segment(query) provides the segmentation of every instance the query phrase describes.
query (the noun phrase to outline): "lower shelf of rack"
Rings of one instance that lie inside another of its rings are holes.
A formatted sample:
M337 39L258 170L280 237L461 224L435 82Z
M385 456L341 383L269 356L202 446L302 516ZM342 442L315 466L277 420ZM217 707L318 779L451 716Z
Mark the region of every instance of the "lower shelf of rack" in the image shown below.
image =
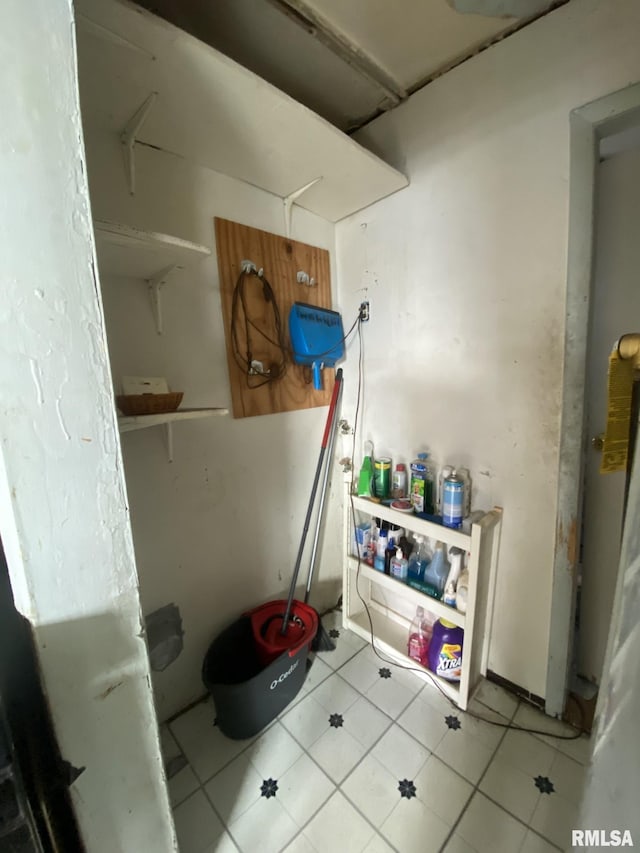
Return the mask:
M466 620L465 615L453 607L447 605L442 602L408 586L407 584L374 569L361 560L359 567L357 558L350 556L349 561L349 567L352 572L359 572L360 576L368 580L391 593L402 597L411 602L414 608L419 605L439 618L445 619L464 629Z
M436 682L438 687L462 710L467 710L468 693L462 690L460 684L447 681L435 675L410 658L406 654L408 631L408 625L399 622L387 616L370 606L369 610L373 624L374 638L376 648L402 664L410 666L419 671L424 680L431 683ZM346 618L345 626L364 639L371 643L371 630L367 614L365 610Z

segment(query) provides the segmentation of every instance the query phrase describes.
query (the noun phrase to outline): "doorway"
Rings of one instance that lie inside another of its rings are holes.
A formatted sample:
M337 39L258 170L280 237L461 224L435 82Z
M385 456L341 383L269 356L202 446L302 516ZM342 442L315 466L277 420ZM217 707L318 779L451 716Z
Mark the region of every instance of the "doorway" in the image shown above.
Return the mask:
M594 272L592 285L590 326L588 335L585 392L584 492L574 654L574 674L597 688L601 681L618 568L623 518L626 472L620 471L604 475L600 473L601 438L605 430L607 406L607 364L612 345L623 333L640 331L640 289L637 284L640 267L640 125L601 141L596 178L596 204L594 230Z
M595 427L585 418L601 405L588 395L587 368L590 358L600 361L597 349L589 349L590 317L601 316L596 307L600 298L614 303L605 275L597 293L598 257L605 258L604 252L597 253L596 213L598 209L601 151L611 150L614 141L632 137L640 122L640 83L578 108L570 115L570 187L566 319L561 436L560 443L556 534L545 710L552 716L562 716L568 695L574 660L586 668L591 680L598 681L601 674L617 573L622 510L613 503L608 524L617 526L614 540L608 542L608 554L614 553L615 557L596 557L596 561L608 561L613 577L600 577L578 603L580 562L587 546L593 556L596 552L591 540L597 526L594 522L582 523L583 504L587 513L587 470L600 467L597 452L585 446L586 429ZM595 333L603 338L605 378L608 353L616 339L631 330L627 324L633 320L625 311L625 322L613 332L603 321L601 330ZM590 636L582 647L582 638L594 613L598 623L598 640ZM597 591L605 586L610 590L607 603L601 603ZM600 488L616 490L614 480L603 487L604 476L600 478ZM575 616L579 616L580 638L574 636ZM604 532L601 541L611 540L611 534ZM607 167L606 171L615 172L617 167ZM592 568L588 584L593 580Z

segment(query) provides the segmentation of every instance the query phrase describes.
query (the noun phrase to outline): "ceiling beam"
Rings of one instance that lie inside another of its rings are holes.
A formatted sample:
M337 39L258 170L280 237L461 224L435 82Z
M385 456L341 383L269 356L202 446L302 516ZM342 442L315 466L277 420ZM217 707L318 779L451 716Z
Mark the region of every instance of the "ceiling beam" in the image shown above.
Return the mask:
M364 52L361 48L332 26L330 22L320 15L303 0L266 0L273 6L286 15L382 92L391 105L397 105L408 97L408 92L390 75Z

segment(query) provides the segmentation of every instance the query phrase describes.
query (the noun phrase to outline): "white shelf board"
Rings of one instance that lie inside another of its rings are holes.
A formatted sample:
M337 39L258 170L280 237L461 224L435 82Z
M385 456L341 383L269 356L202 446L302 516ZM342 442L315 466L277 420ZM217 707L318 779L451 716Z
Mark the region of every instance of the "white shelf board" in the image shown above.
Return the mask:
M214 416L221 416L228 415L228 409L224 408L201 408L197 409L186 409L168 413L133 416L119 416L118 421L120 434L132 431L164 424L171 424L182 421Z
M176 237L156 232L146 231L120 223L96 220L94 224L98 259L101 272L105 274L151 280L170 267L182 269L210 255L211 251L207 247Z
M84 124L119 134L153 92L158 94L136 139L284 198L319 178L295 203L333 223L409 185L406 177L318 115L234 61L199 40L137 6L118 0L76 0L77 12L96 26L82 26L77 33L81 101ZM117 36L106 40L95 35L102 28ZM141 46L140 52L118 44L119 39Z
M429 683L437 682L442 691L460 707L465 704L461 702L460 688L458 683L446 681L428 670L412 659L408 657L406 653L408 637L408 622L406 625L390 618L370 607L369 611L373 622L376 648L393 658L403 665L413 668ZM347 618L346 627L352 630L370 643L371 639L369 620L365 610Z
M455 529L419 518L416 514L404 513L367 498L352 496L354 510L378 517L404 528L408 528L414 533L442 541L449 545L459 547L466 551L471 549L471 536Z
M364 562L360 562L360 576L365 578L387 590L395 595L399 595L412 603L415 607L421 606L427 611L464 629L465 625L465 615L455 608L451 607L436 599L421 592L394 578L374 569ZM358 570L358 559L350 555L349 560L350 569L354 572Z

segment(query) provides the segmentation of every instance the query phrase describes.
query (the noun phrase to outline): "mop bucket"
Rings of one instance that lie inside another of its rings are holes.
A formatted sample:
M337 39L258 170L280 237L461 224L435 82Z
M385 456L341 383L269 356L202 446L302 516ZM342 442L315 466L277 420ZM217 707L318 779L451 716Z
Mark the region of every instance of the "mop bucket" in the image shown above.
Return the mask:
M234 622L213 641L203 661L202 679L215 704L217 725L222 733L231 739L244 739L252 737L266 727L296 696L303 684L307 669L307 655L318 626L317 616L312 609L295 602L298 618L304 618L305 629L294 638L293 632L283 636L286 647L278 651L279 641L273 642L270 636L271 631L280 632L286 601L276 601L262 605ZM311 611L313 618L308 622L307 610ZM269 636L261 636L264 625ZM255 630L260 633L260 639L256 638ZM305 609L297 612L297 606Z

